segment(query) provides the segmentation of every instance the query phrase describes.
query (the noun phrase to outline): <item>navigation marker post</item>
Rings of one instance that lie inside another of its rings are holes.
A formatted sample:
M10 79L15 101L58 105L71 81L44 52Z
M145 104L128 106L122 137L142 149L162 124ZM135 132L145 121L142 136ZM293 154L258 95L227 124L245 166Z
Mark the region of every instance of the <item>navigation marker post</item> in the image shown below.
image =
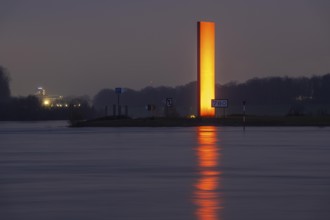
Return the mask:
M246 116L246 101L244 101L246 100L242 101L243 107L243 130L245 131Z
M115 93L117 94L117 98L118 112L118 116L122 115L121 114L120 98L120 95L124 92L124 88L118 87L116 88L115 89Z

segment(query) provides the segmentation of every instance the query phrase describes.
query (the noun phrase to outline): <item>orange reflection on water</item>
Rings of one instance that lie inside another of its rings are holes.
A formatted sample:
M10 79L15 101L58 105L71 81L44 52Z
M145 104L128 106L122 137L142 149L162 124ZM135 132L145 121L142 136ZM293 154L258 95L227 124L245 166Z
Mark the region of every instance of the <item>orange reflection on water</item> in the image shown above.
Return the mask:
M203 127L198 127L198 145L196 149L197 156L198 160L198 165L199 177L195 184L194 201L197 207L196 213L197 219L202 220L220 220L219 211L222 207L222 202L219 191L220 187L220 181L221 173L218 169L219 151L217 144L217 128L210 126Z

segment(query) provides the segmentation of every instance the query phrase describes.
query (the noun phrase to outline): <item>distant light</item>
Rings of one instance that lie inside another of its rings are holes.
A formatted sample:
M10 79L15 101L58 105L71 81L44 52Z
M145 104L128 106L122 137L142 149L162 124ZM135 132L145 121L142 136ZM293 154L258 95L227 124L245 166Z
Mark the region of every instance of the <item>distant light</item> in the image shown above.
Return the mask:
M44 101L43 99L43 105L48 106L51 104L49 99L45 99Z
M196 116L192 114L193 115L189 115L188 118L196 118Z

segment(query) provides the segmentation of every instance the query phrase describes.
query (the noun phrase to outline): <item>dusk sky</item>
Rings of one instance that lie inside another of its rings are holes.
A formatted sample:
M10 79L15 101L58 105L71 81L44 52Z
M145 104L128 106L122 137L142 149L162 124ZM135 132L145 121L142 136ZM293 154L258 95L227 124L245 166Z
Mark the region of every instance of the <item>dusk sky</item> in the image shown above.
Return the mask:
M330 72L330 0L324 0L177 0L128 0L124 1L96 0L0 0L0 64L9 70L11 78L11 90L13 95L24 95L33 94L38 86L44 86L50 94L67 95L95 95L100 89L107 88L124 87L138 89L148 86L173 86L182 85L196 80L197 40L196 34L197 20L216 21L216 81L221 84L233 81L241 82L254 77L279 76L301 76L322 75Z

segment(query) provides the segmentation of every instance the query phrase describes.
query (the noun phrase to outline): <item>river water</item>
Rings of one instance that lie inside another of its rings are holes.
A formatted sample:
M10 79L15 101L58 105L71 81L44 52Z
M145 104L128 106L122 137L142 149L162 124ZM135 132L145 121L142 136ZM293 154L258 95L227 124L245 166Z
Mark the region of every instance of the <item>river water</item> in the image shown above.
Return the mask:
M330 219L330 128L304 127L249 127L244 131L238 127L154 128L68 128L65 121L29 123L0 122L0 220L7 220L84 220L123 219L192 220L239 220L243 219L264 220L294 219L305 220Z

